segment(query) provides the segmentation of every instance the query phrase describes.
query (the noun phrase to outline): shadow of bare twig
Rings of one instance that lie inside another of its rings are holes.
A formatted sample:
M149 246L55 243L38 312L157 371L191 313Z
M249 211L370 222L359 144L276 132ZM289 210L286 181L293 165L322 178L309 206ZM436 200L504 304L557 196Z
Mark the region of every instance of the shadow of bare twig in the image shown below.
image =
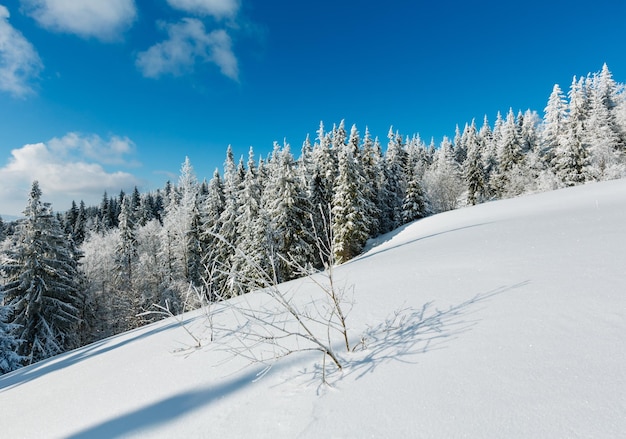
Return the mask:
M356 352L352 352L345 359L345 366L342 374L336 375L338 381L354 375L357 380L372 372L381 364L392 361L411 363L417 363L416 356L437 349L441 349L452 340L471 329L479 323L479 319L469 319L470 314L476 311L474 306L496 295L527 285L530 281L525 281L514 285L501 287L483 294L478 294L472 298L443 310L435 309L432 302L425 303L420 309L409 307L395 311L392 315L379 324L368 329L364 334L361 342L357 347ZM316 375L321 373L319 364L316 368Z

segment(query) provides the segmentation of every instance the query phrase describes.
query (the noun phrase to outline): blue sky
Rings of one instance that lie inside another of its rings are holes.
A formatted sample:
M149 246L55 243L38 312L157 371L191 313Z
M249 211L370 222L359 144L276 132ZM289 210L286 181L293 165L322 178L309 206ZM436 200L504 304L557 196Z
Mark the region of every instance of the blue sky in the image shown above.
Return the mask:
M541 114L555 82L566 90L574 76L598 71L606 61L617 82L626 82L626 4L623 0L569 1L479 2L392 0L388 2L257 0L0 0L0 215L18 215L23 209L32 180L38 179L45 197L57 211L67 210L72 199L97 205L105 189L112 195L137 185L141 190L157 189L169 179L175 181L185 156L189 156L199 178L210 178L216 166L221 170L227 146L231 144L237 156L245 155L251 145L258 154L268 154L274 141L287 140L297 154L307 133L314 137L321 120L328 127L343 120L384 139L391 125L403 134L419 133L426 141L453 135L456 126L487 115L492 122L499 111L534 109Z

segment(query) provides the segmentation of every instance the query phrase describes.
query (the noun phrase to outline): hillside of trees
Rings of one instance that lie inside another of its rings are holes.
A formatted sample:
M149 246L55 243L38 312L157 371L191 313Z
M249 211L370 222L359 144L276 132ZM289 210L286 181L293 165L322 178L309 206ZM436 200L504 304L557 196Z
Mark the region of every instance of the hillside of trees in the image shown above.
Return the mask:
M342 122L328 129L321 123L314 139L305 138L297 159L290 145L276 143L268 157L256 157L251 147L248 158L236 160L229 146L222 172L217 169L210 179L199 181L188 158L182 164L179 180L155 192L105 195L99 207L73 203L69 211L55 214L43 198L38 183L34 181L22 220L0 225L0 374L163 317L153 312L157 304L176 313L244 293L256 287L259 267L280 283L302 274L296 267L321 268L325 262L318 250L319 239L329 239L333 261L341 264L360 254L368 240L428 215L497 199L626 176L626 93L605 65L599 72L573 79L567 94L555 84L541 118L535 111L498 113L492 125L486 116L479 124L473 120L437 145L424 142L418 135L406 136L390 128L385 141L353 126L348 131Z

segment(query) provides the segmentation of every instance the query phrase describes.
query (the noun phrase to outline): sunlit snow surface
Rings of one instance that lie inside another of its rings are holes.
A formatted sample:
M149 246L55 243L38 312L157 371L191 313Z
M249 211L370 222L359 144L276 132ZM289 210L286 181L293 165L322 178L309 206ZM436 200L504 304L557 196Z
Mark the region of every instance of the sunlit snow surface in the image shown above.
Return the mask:
M316 353L297 354L281 360L262 378L256 379L263 367L229 355L228 346L236 340L229 336L194 350L194 341L176 321L167 320L71 352L0 377L0 436L10 438L217 437L294 438L355 438L456 437L489 438L622 437L626 431L626 179L485 204L434 216L407 226L372 243L368 252L336 270L336 280L341 286L354 287L354 303L348 321L354 344L365 334L365 349L351 354L340 353L347 367L329 374L332 387L320 385L321 356ZM308 279L287 286L303 303L318 293ZM201 312L186 316L190 330L206 335L206 321ZM235 326L230 309L215 307L215 320L222 326Z

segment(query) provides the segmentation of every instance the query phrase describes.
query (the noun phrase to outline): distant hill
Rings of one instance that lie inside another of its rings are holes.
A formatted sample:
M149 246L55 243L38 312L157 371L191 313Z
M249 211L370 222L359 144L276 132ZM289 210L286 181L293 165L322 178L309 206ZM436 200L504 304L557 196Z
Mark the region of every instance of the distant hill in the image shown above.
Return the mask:
M19 216L11 215L0 214L0 216L4 222L9 222L14 221L22 217Z

